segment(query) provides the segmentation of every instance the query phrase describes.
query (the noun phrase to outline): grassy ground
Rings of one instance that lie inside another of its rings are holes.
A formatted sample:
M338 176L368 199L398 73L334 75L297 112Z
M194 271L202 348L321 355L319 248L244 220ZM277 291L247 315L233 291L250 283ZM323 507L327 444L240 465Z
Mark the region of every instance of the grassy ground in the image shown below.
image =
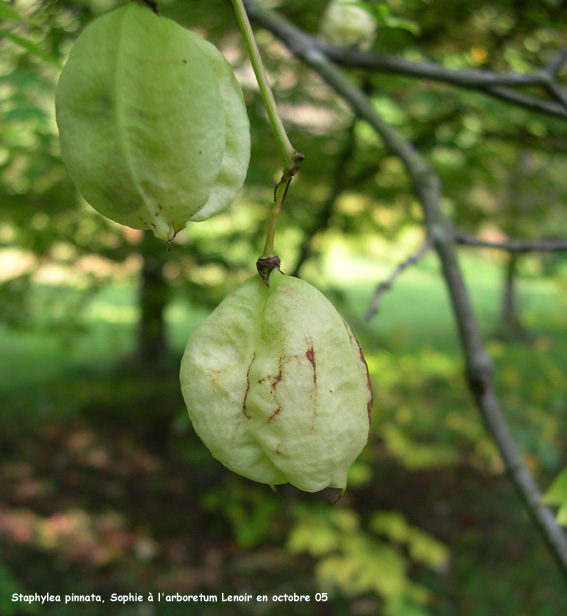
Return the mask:
M369 339L370 346L375 340L384 343L396 350L415 351L428 346L452 354L459 354L459 345L448 296L434 256L428 256L421 263L405 272L396 282L394 288L383 296L378 313L369 324L364 319L375 285L388 277L393 267L392 263L380 263L351 259L331 260L327 267L334 273L323 277L326 292L361 335ZM137 312L135 287L110 285L98 291L87 312L87 330L66 343L50 333L31 331L14 331L0 324L0 346L4 351L0 357L0 390L53 380L71 368L96 368L133 349L135 343ZM521 279L518 286L522 318L533 333L549 333L559 346L564 348L567 323L565 294L556 279ZM500 267L492 261L472 257L465 254L461 261L479 324L487 339L497 332L500 326L502 284ZM192 306L184 299L177 299L170 306L167 314L171 349L181 353L188 335L207 314L206 310ZM317 285L313 274L310 280Z

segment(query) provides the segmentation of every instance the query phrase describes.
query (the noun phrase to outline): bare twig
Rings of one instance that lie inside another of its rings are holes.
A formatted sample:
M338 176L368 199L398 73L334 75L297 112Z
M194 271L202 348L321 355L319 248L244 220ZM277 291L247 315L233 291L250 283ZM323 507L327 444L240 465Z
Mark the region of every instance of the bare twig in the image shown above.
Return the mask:
M548 62L547 69L551 74L557 74L561 69L564 64L567 60L567 46L565 46L554 55L549 63Z
M555 91L551 92L552 99L537 96L514 90L521 87L540 87L543 92L550 92L549 84L555 77L547 69L531 74L510 73L506 74L491 71L474 69L449 69L436 63L423 61L419 62L391 56L335 47L303 32L289 36L294 30L294 25L281 16L264 12L261 24L282 40L289 39L289 49L296 55L304 53L309 49L311 54L318 54L327 58L339 65L367 70L391 73L441 82L460 87L479 91L510 103L555 117L567 118L567 110ZM244 0L251 15L257 15L259 7L255 0Z
M498 448L510 477L534 524L547 544L563 576L567 581L567 538L556 522L552 511L541 504L541 492L525 463L503 414L493 384L493 366L485 348L457 258L455 229L442 210L439 178L419 152L393 127L386 123L368 98L345 77L313 43L313 39L274 13L265 11L253 0L247 0L247 6L252 17L276 34L293 53L321 76L352 108L355 113L368 122L392 152L402 160L407 170L423 211L427 233L438 255L444 277L450 296L466 363L468 384L480 413L490 434Z
M335 47L314 39L314 43L326 56L337 64L351 67L398 74L437 81L464 88L482 91L502 100L524 107L558 117L567 117L567 108L565 104L565 94L555 80L555 72L541 71L535 74L501 73L486 70L470 69L449 69L432 62L419 62L406 60L401 58ZM550 94L552 99L544 98L516 91L514 88L538 86Z
M527 109L544 113L551 116L562 118L567 118L567 111L563 105L553 100L544 99L519 92L507 87L494 86L489 88L481 89L494 97Z
M548 86L548 89L550 93L556 100L562 104L567 112L567 94L563 88L553 79L550 79Z
M393 56L336 47L314 38L313 43L322 53L336 64L353 68L358 68L428 79L468 88L485 88L497 86L515 87L522 86L545 86L545 79L537 73L531 75L514 73L506 74L486 70L474 69L449 69L434 62L424 61L412 61Z
M380 283L377 287L373 295L366 317L368 320L372 319L378 310L379 304L384 293L390 289L397 278L401 274L409 267L415 264L431 249L432 245L431 241L428 238L417 251L397 266L388 279Z
M494 241L484 240L475 236L459 232L456 232L456 240L458 244L501 250L513 253L540 252L562 252L567 251L567 239L559 239L537 240L532 241L526 240L509 239L505 241Z

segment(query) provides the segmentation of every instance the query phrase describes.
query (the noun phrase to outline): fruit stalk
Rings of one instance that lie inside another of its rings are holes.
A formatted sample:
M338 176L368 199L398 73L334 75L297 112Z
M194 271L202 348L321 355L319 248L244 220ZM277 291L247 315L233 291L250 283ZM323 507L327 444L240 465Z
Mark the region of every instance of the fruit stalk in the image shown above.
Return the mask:
M232 0L237 19L244 38L250 60L255 73L262 99L282 158L283 166L282 176L274 191L274 203L271 215L262 258L274 257L274 239L277 220L290 183L293 177L297 172L300 164L304 159L304 155L298 152L291 143L287 134L277 107L265 70L257 44L246 11L243 0Z
M282 179L275 189L275 201L272 209L269 226L266 238L264 249L262 254L262 258L265 258L274 256L274 241L277 219L280 213L282 204L285 198L290 183L292 178L284 179L282 176Z
M248 53L258 84L264 105L282 158L284 171L283 175L285 179L291 178L296 172L298 163L303 160L303 155L297 152L290 141L280 116L267 76L248 16L242 0L232 0L232 2L239 25L242 32Z

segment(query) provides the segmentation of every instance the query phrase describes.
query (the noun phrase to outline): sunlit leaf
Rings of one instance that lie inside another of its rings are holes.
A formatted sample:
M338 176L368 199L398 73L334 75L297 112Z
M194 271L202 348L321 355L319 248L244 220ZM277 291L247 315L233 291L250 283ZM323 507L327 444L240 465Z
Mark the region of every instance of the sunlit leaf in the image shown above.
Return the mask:
M565 468L555 480L543 498L543 502L554 505L567 505L567 468Z
M413 560L423 563L434 568L442 565L447 561L449 554L447 547L429 534L409 524L400 512L379 512L372 517L371 524L372 530L386 536L393 541L400 544L406 545Z
M567 525L567 468L565 468L554 481L548 491L543 495L542 502L552 505L559 505L559 509L557 515L557 522L562 525Z
M392 424L384 427L383 437L389 450L399 457L405 466L411 469L422 468L433 468L442 466L455 464L458 460L458 452L454 447L439 443L423 444L418 442L405 433L403 430Z
M338 548L340 541L339 533L331 527L314 520L312 521L305 520L294 526L289 535L287 545L289 550L293 552L306 552L314 556L321 556L333 551Z
M557 520L558 524L564 525L567 526L567 503L563 505L562 505L559 510L557 516Z

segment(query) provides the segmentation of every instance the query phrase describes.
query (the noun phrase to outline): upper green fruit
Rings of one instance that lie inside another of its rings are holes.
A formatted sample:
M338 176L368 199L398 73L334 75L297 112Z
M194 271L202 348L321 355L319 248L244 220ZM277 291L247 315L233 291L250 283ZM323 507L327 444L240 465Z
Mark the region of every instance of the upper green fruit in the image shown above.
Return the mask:
M273 270L267 287L258 275L247 280L222 302L189 338L181 365L181 383L183 395L195 430L215 457L231 470L256 481L273 485L288 482L305 491L314 492L329 487L345 488L348 469L364 447L368 437L372 396L367 367L361 349L347 324L323 295L308 283Z
M56 116L59 129L62 156L72 178L87 202L110 219L135 228L152 230L157 237L167 239L191 220L204 220L231 204L244 181L250 157L249 123L240 87L229 64L214 46L170 20L157 16L148 7L132 2L93 21L79 37L61 74L56 95Z
M375 40L377 27L376 22L371 14L363 8L357 5L351 0L331 0L322 17L320 30L322 35L330 44L341 47L356 47L362 50L369 50Z

